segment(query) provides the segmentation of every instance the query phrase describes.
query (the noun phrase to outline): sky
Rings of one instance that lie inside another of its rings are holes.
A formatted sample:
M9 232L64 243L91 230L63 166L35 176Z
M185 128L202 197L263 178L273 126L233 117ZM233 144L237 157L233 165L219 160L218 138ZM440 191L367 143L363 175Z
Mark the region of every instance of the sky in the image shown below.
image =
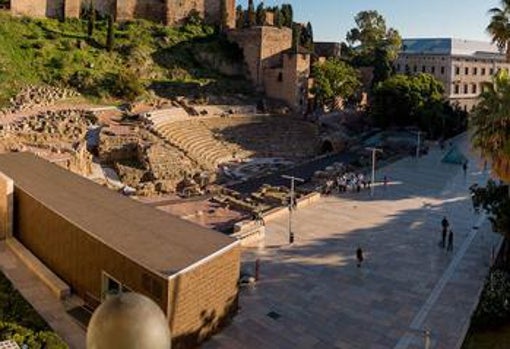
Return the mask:
M385 17L387 26L397 29L403 38L432 37L448 37L472 40L490 41L490 37L484 32L491 17L487 13L490 8L499 6L499 0L278 0L264 0L265 6L273 6L277 4L290 3L294 10L295 22L311 22L313 27L315 41L345 41L346 33L355 26L354 18L357 13L364 10L376 10ZM248 0L237 0L239 4L246 8ZM261 0L254 0L256 7Z

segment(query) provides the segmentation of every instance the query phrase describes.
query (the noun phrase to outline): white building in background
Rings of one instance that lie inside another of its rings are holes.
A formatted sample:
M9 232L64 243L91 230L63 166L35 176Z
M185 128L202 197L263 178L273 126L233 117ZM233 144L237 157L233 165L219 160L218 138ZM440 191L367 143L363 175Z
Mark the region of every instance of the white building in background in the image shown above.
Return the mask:
M444 84L446 98L453 104L457 104L464 109L469 111L477 103L477 99L482 90L482 83L490 81L492 76L500 69L510 69L510 63L505 62L505 55L500 52L496 45L486 42L446 38L420 38L418 39L404 39L401 51L395 65L396 72L404 74L427 73L431 74Z

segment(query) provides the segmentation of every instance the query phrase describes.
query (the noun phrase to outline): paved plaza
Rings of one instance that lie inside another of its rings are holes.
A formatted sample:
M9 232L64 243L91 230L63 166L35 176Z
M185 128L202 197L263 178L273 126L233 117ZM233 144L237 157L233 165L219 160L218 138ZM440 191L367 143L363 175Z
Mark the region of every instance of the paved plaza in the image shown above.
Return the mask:
M379 348L412 349L425 347L424 329L430 330L430 348L456 349L460 347L490 264L492 247L500 245L500 237L490 231L490 225L484 216L473 213L468 187L475 182L484 183L489 176L479 169L479 163L470 152L464 135L455 142L470 159L469 168L465 176L461 166L441 163L442 153L436 148L419 160L407 158L378 170L378 179L386 175L389 179L388 187L376 186L374 199L370 198L367 191L323 198L319 203L295 212L292 219L297 242L288 246L288 220L285 216L267 223L266 247L245 251L243 267L253 273L254 259L261 259L260 280L255 287L243 289L240 298L240 311L231 324L205 344L203 348L335 348L356 349ZM454 232L454 252L447 252L439 247L442 216L447 216ZM365 260L361 268L356 268L355 251L359 245L364 250Z

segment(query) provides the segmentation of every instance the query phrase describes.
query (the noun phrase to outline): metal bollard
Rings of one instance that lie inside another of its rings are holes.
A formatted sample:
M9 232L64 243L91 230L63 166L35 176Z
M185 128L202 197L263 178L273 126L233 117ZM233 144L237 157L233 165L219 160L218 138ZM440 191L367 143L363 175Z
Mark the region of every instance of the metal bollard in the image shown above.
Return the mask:
M426 329L425 331L424 329L424 348L426 349L430 349L431 347L431 337L430 339L431 334L430 330Z

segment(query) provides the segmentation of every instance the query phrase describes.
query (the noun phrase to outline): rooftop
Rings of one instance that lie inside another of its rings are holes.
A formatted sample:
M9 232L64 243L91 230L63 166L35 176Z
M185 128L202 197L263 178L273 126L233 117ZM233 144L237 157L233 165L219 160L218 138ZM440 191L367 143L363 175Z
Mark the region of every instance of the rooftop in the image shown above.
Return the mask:
M232 244L235 240L216 231L204 228L121 195L38 157L30 153L11 153L0 155L0 171L14 180L15 188L19 188L92 236L141 265L165 277L169 276Z
M409 38L402 41L402 52L414 54L439 54L450 55L473 56L502 56L496 45L489 42L478 41L448 38Z

